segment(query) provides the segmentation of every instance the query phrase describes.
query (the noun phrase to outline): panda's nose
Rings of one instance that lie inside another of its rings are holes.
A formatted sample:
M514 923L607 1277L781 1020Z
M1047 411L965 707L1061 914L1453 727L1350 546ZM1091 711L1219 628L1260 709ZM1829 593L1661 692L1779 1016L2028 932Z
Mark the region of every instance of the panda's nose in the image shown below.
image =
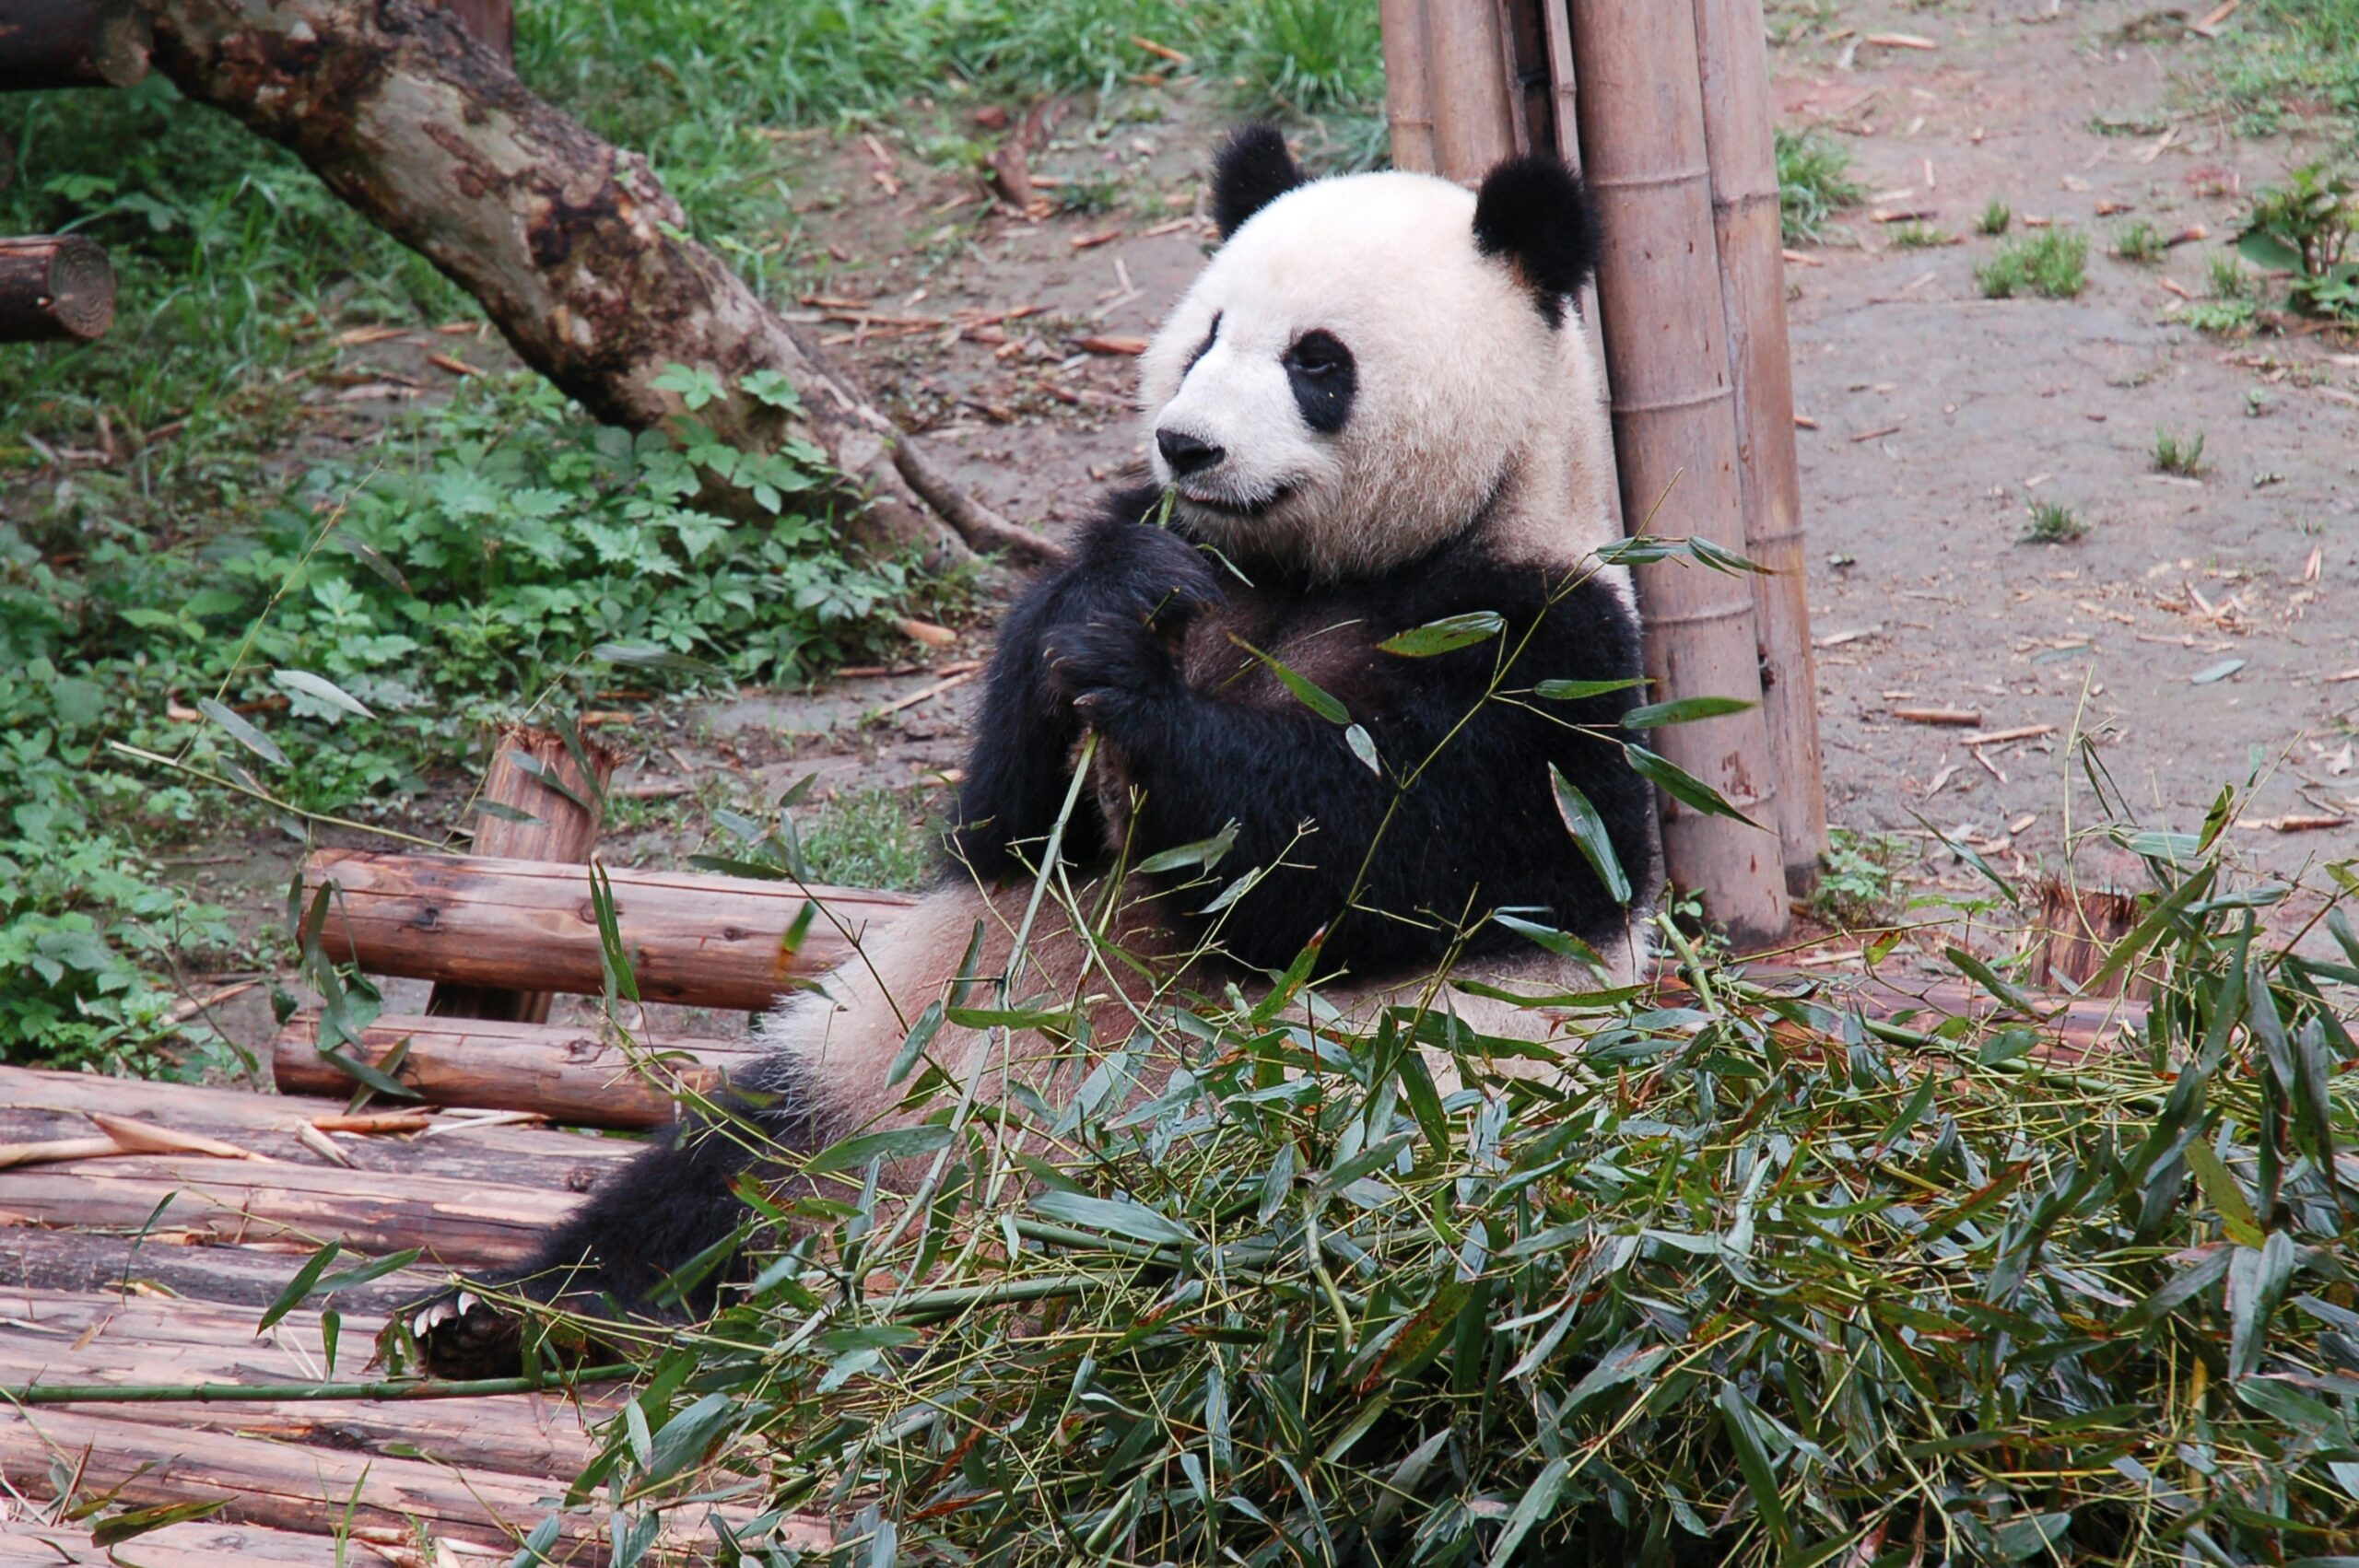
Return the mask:
M1225 449L1180 431L1159 428L1156 438L1158 451L1176 476L1186 476L1217 465L1226 457Z

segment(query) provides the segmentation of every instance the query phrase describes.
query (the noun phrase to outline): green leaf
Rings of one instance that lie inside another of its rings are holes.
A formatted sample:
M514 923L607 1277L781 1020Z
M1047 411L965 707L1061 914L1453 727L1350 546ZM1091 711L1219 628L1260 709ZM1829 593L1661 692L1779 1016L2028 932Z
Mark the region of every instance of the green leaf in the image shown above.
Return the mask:
M1634 708L1623 716L1620 722L1624 728L1637 730L1684 723L1748 710L1758 705L1751 701L1719 696L1696 696Z
M1543 680L1534 688L1535 695L1546 700L1577 700L1638 688L1649 684L1643 676L1607 680Z
M1452 615L1402 631L1375 645L1379 651L1407 658L1426 658L1457 649L1497 637L1505 629L1504 618L1496 613L1485 611Z
M1951 963L2010 1009L2025 1017L2036 1018L2042 1015L2038 1003L2020 989L2003 978L1985 962L1962 947L1949 944L1943 952Z
M255 1333L258 1337L281 1320L310 1295L323 1271L342 1252L341 1242L332 1240L308 1258L263 1314L256 1326Z
M311 697L331 707L361 718L375 718L370 709L334 683L311 672L288 668L273 670L272 680L286 689Z
M279 766L288 766L288 759L283 751L256 727L225 705L210 697L199 697L195 703L196 708L248 749L264 760Z
M2224 1233L2234 1242L2246 1248L2259 1248L2266 1239L2260 1223L2240 1184L2207 1143L2199 1139L2189 1142L2183 1154L2212 1210L2222 1217Z
M1344 739L1356 758L1373 773L1381 774L1380 761L1371 736L1361 724L1355 722L1344 729Z
M1783 1549L1790 1544L1790 1532L1782 1500L1777 1489L1774 1467L1760 1433L1758 1413L1732 1382L1722 1379L1716 1399L1763 1527Z
M1633 891L1604 825L1585 793L1565 778L1552 762L1548 769L1557 810L1579 848L1617 905L1628 906Z
M206 1501L190 1501L131 1510L100 1520L90 1527L90 1539L95 1546L109 1547L149 1532L191 1520L207 1517L225 1508L233 1500L226 1497Z
M1137 1203L1060 1191L1046 1191L1033 1199L1031 1211L1053 1222L1151 1245L1184 1245L1195 1241L1194 1232L1166 1215Z
M945 1005L938 999L928 1003L910 1028L888 1071L886 1082L889 1086L898 1086L905 1079L936 1036L945 1019Z
M1706 814L1731 818L1765 832L1769 831L1733 806L1718 791L1659 755L1634 743L1624 743L1624 751L1632 768L1684 804Z
M687 673L716 680L727 679L726 673L716 665L652 645L613 643L598 644L589 650L588 657L608 663Z
M814 1155L803 1167L804 1174L813 1176L864 1169L872 1161L905 1159L931 1153L948 1146L956 1135L947 1125L930 1124L906 1128L889 1129L846 1138Z
M379 1094L396 1098L416 1101L424 1098L418 1092L392 1076L386 1069L387 1065L397 1065L399 1058L405 1056L408 1040L405 1038L384 1055L376 1066L333 1047L319 1047L316 1054L349 1077Z
M1320 717L1334 724L1343 725L1350 722L1349 712L1342 702L1273 657L1232 634L1229 640L1266 665L1294 696Z
M2237 241L2237 252L2246 260L2267 270L2304 274L2306 263L2299 250L2276 235L2264 230L2254 230L2242 235Z
M1516 1553L1528 1531L1552 1510L1571 1469L1570 1461L1561 1455L1549 1460L1517 1503L1491 1552L1488 1568L1505 1568L1516 1560Z
M1139 862L1134 869L1138 874L1157 874L1188 867L1199 867L1209 871L1218 864L1233 846L1240 826L1233 819L1212 837L1162 850Z

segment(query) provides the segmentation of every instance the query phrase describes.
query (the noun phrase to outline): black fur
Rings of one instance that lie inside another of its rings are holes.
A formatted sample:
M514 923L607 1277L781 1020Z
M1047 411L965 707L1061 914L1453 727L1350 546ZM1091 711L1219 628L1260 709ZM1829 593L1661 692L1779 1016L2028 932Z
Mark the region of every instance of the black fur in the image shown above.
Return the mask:
M1306 175L1293 158L1280 131L1267 123L1253 123L1238 130L1216 157L1212 185L1213 212L1219 235L1224 241L1266 205L1306 181Z
M1533 154L1510 159L1494 168L1480 186L1473 228L1477 247L1485 254L1506 257L1530 289L1552 327L1563 323L1566 301L1578 295L1592 275L1602 251L1602 230L1595 208L1582 181L1554 157Z
M1308 427L1323 434L1335 434L1347 424L1357 389L1356 361L1348 347L1333 333L1320 328L1306 333L1281 357L1293 395Z

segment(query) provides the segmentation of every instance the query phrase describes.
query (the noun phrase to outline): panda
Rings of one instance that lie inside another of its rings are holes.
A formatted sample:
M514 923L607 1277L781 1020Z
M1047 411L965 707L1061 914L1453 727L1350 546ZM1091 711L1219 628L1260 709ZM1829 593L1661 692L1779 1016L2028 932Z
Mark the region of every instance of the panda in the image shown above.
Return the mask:
M1478 190L1393 170L1308 180L1273 127L1239 131L1216 158L1210 205L1222 242L1140 361L1151 485L1110 497L1060 567L1029 585L1005 620L990 668L951 840L958 864L944 885L874 936L820 988L763 1018L760 1065L738 1077L723 1123L679 1129L641 1154L550 1235L511 1288L597 1309L658 1310L675 1270L726 1242L748 1214L733 1189L763 1142L806 1151L910 1114L893 1068L922 1011L972 977L1003 974L1022 929L1028 939L1005 996L1083 996L1088 1026L1061 1048L1021 1036L985 1075L986 1034L943 1024L926 1049L954 1082L1020 1080L1039 1092L1093 1040L1121 1044L1175 987L1266 986L1313 946L1320 998L1357 1017L1406 998L1456 1010L1478 1035L1545 1037L1547 1015L1436 986L1445 960L1501 986L1560 992L1600 983L1569 942L1533 943L1532 925L1576 936L1622 981L1644 963L1638 931L1661 883L1652 797L1612 738L1642 668L1639 627L1626 575L1594 556L1614 535L1610 448L1596 366L1573 306L1600 251L1596 218L1579 180L1553 158L1522 157L1494 169ZM519 1358L519 1326L475 1293L451 1293L413 1319L428 1367L449 1375L496 1375ZM1561 819L1551 768L1587 795L1633 888L1629 904L1615 900ZM1496 631L1441 652L1388 640L1436 622ZM1037 899L1034 874L1052 850L1075 895ZM1556 701L1534 690L1546 681L1580 681L1590 695ZM687 1293L690 1306L715 1301L710 1281Z

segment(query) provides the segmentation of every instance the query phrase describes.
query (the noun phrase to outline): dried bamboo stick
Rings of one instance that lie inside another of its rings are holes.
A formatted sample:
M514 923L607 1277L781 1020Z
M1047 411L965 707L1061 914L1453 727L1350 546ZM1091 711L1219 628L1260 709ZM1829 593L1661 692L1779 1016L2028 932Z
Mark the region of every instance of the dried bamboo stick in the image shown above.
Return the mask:
M1572 53L1581 86L1577 105L1587 181L1599 199L1605 236L1599 290L1625 521L1661 534L1702 536L1735 551L1744 547L1737 432L1721 296L1696 32L1688 13L1635 12L1610 0L1570 0ZM1761 695L1752 586L1743 579L1673 560L1638 569L1639 596L1648 625L1647 661L1656 699L1713 695L1757 702ZM1788 923L1782 853L1776 836L1665 801L1663 821L1665 858L1672 879L1702 895L1708 914L1743 943L1775 939ZM1778 786L1762 713L1754 708L1663 731L1663 754L1757 820L1776 820Z
M1788 892L1801 896L1815 884L1827 842L1814 660L1809 629L1805 540L1802 513L1766 30L1761 0L1693 0L1730 361L1734 381L1745 552L1770 574L1751 579L1766 727L1777 783L1773 818L1780 837Z

